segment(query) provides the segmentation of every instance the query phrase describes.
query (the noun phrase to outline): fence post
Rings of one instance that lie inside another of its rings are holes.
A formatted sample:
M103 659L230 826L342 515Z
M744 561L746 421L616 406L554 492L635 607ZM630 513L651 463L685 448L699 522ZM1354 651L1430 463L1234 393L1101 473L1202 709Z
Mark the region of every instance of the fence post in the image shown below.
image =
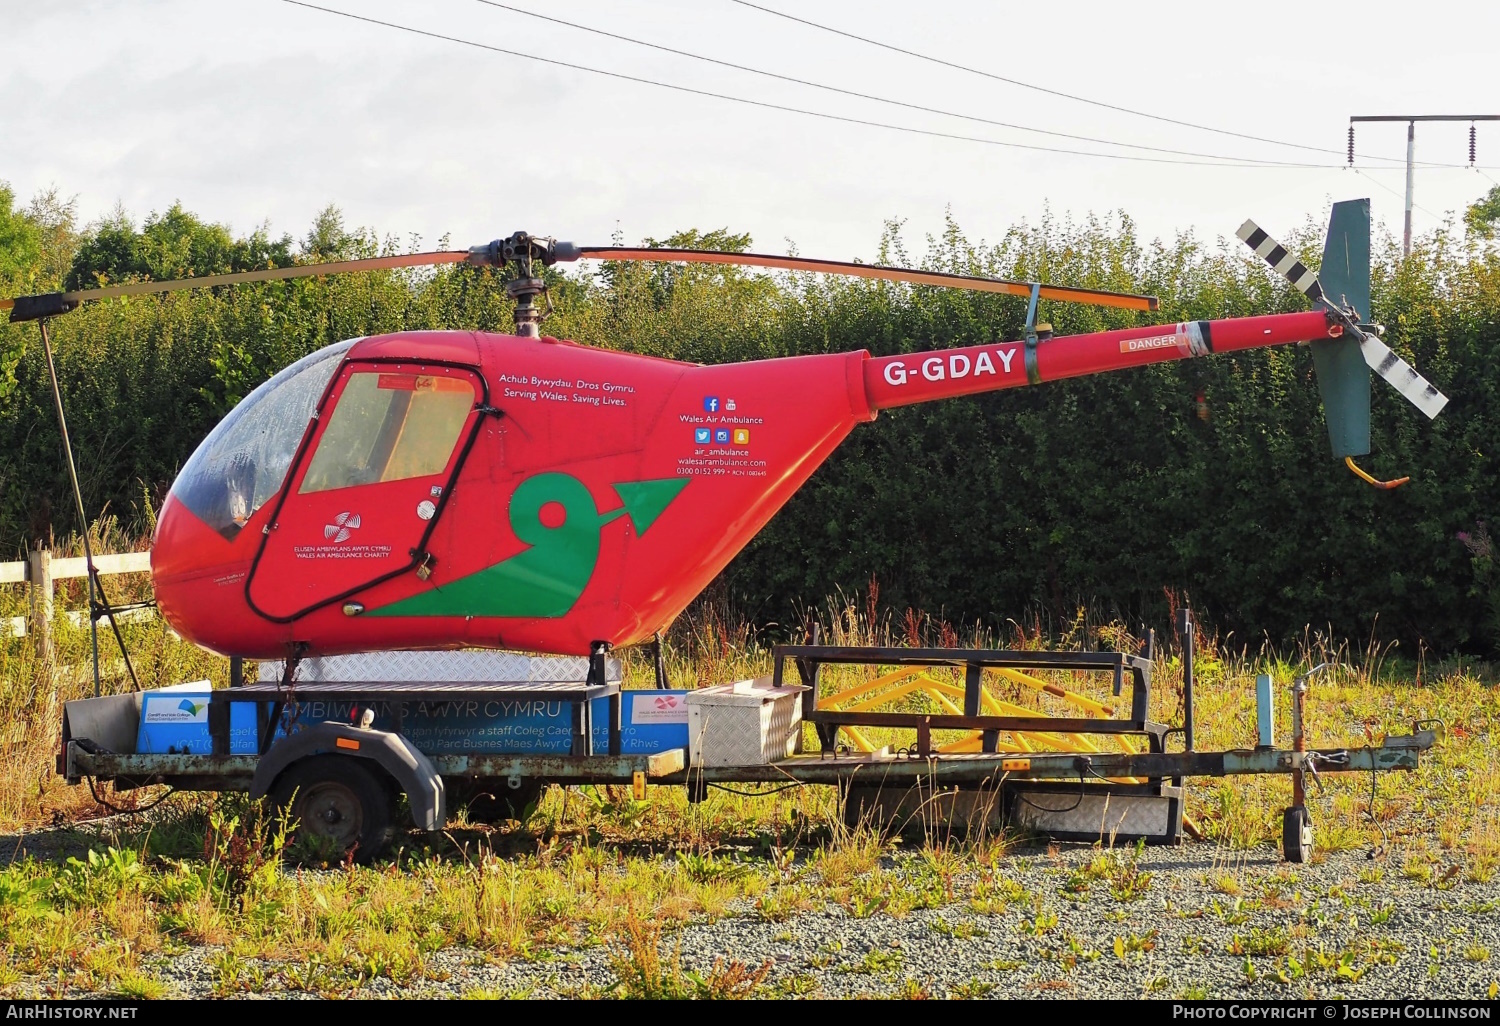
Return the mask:
M37 656L41 661L49 663L53 660L54 652L52 633L52 623L54 608L54 585L52 575L50 550L43 548L41 542L36 542L30 554L29 587L31 610L31 624Z

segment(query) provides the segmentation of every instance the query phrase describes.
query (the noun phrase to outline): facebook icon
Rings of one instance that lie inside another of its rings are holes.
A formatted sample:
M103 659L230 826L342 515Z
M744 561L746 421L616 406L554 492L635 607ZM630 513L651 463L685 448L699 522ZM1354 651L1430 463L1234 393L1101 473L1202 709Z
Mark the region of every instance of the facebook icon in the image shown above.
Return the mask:
M730 433L729 429L716 429L714 433L714 440L716 444L727 444L730 440Z
M703 402L704 411L708 413L715 413L719 411L719 397L704 397Z

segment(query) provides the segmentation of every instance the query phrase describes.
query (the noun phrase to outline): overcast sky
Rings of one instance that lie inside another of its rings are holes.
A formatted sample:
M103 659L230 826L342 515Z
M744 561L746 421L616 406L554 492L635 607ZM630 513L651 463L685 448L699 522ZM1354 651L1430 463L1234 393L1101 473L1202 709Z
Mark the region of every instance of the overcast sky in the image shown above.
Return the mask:
M1330 151L1299 149L1169 125L938 66L719 0L533 0L531 10L705 56L959 114L1166 149L1326 167L1204 167L1038 152L831 121L614 79L350 20L272 0L0 0L0 175L24 198L51 184L77 196L86 221L121 203L138 217L176 201L241 233L262 222L300 237L319 208L337 202L352 223L464 246L522 229L591 244L724 226L752 233L758 249L842 258L871 258L884 220L903 217L914 249L950 210L971 239L997 239L1012 223L1054 213L1129 212L1150 237L1192 228L1203 238L1227 237L1249 215L1275 233L1322 211L1331 199L1371 195L1378 219L1400 234L1403 174L1399 163L1360 157L1365 176L1341 168L1350 114L1500 113L1494 58L1500 43L1500 4L1489 2L1246 4L836 0L756 0L764 5L977 69L1133 109ZM1035 134L858 99L674 56L465 0L315 0L322 5L555 60L828 114L1007 142L1196 160ZM1418 170L1416 228L1425 231L1490 188L1490 178L1458 166ZM1418 125L1418 160L1466 165L1468 125ZM1405 125L1362 126L1356 149L1372 156L1403 157ZM1479 163L1500 180L1500 122L1479 126Z

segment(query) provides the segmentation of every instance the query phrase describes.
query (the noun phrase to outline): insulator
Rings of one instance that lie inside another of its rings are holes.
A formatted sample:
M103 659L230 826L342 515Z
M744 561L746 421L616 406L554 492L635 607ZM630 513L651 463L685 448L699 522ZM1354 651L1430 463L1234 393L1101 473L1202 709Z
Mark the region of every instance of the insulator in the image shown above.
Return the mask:
M1469 144L1468 148L1469 162L1471 166L1475 165L1476 157L1476 130L1475 125L1471 123L1469 131Z
M1348 130L1348 163L1352 168L1354 161L1355 130L1352 123Z

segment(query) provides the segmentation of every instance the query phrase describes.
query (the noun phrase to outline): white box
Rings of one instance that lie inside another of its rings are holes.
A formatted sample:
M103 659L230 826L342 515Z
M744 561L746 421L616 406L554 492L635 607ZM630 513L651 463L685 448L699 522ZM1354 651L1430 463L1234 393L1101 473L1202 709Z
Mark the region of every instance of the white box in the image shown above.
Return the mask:
M801 750L802 694L807 688L798 684L772 688L770 676L694 690L687 694L690 757L693 765L715 766L765 765L784 759Z

